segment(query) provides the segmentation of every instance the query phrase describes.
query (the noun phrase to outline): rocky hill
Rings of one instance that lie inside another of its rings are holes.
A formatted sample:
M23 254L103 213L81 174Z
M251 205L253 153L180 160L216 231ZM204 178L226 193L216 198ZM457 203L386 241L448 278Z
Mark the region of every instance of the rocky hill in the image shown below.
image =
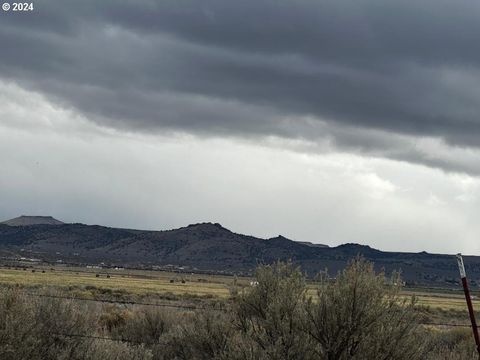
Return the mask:
M167 231L148 231L112 228L94 225L74 224L65 224L56 221L52 224L25 222L25 225L16 220L0 223L0 253L23 257L27 256L53 261L62 261L80 263L101 263L128 266L159 266L172 265L192 269L249 273L258 263L269 263L279 260L291 260L302 267L310 276L326 269L332 274L343 268L354 256L361 255L374 262L377 269L384 269L388 272L395 270L401 270L406 281L413 284L423 284L443 286L455 286L458 281L457 266L453 255L421 253L384 252L366 246L355 244L346 244L331 248L330 247L296 242L281 236L269 239L263 239L234 233L218 224L202 223ZM480 283L480 257L466 256L465 261L470 280ZM34 217L41 221L42 217Z
M41 225L60 225L64 223L56 219L51 216L30 216L22 215L19 217L2 222L0 224L3 224L11 226L20 226Z

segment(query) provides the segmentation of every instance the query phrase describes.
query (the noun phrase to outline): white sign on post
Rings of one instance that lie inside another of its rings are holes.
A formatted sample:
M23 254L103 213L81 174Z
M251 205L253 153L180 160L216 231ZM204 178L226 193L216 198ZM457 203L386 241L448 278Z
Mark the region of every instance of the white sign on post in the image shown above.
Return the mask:
M466 278L466 274L464 265L462 256L460 253L456 255L458 265L460 273L462 279L465 278Z

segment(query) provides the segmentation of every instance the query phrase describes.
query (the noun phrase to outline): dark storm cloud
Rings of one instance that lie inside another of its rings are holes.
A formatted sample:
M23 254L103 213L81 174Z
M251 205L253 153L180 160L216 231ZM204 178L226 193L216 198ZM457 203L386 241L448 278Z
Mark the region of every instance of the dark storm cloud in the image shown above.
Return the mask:
M146 1L44 1L36 3L36 12L29 14L0 14L0 76L47 94L62 104L73 107L100 123L115 127L145 131L179 130L203 134L222 134L247 136L268 135L312 140L331 135L338 146L357 149L372 153L448 169L471 172L470 168L443 159L434 159L391 142L389 136L437 137L452 145L463 147L480 147L480 90L480 50L477 44L480 32L480 3L472 1L412 0L392 2L369 0L346 1L280 0L252 0L236 1L214 0L196 1L169 0ZM385 133L386 140L366 134L365 129ZM341 131L342 127L362 129L362 136L350 131Z

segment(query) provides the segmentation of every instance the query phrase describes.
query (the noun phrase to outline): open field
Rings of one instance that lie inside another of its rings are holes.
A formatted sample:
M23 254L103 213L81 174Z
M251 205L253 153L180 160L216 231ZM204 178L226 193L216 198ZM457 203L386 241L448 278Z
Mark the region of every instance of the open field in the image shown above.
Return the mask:
M134 296L151 296L167 294L202 297L225 298L229 297L229 288L233 283L233 277L212 276L184 274L156 271L122 270L105 272L92 269L51 267L38 268L32 269L0 269L0 285L13 285L17 284L24 287L49 287L72 290L91 289L108 289L116 292Z
M403 292L404 296L410 296L414 295L416 297L418 305L427 306L444 310L463 310L467 311L465 299L463 291L459 291L458 293L454 293L450 291L442 292L427 292L420 290L410 290L410 289ZM473 304L475 309L480 310L480 299L473 298ZM476 293L472 290L472 296Z
M94 297L94 290L127 297L161 297L167 295L172 295L187 298L193 297L200 298L223 299L228 298L234 282L240 287L248 286L252 279L246 278L235 278L230 276L176 273L161 271L134 270L92 269L77 267L55 266L37 266L33 268L0 268L0 285L18 285L29 288L54 288L66 290L75 294L88 297ZM418 304L435 309L463 311L466 307L462 291L454 292L450 291L414 289L407 289L402 293L407 297L415 295ZM479 299L474 299L474 307L480 310L480 303ZM312 283L309 287L309 295L315 296Z

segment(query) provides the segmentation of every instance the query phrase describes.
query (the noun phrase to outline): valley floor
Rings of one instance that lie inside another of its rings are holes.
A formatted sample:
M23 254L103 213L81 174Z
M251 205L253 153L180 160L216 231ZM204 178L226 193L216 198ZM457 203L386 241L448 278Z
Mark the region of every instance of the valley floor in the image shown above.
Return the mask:
M251 285L253 278L215 275L210 275L149 270L92 268L57 265L24 264L13 266L3 265L0 269L0 286L17 286L42 293L54 290L67 296L89 300L130 301L134 302L143 300L154 301L158 300L181 301L220 301L227 300L234 289L240 289ZM462 290L418 288L406 288L401 295L405 297L415 297L418 308L429 314L439 314L443 320L448 320L456 324L468 321L464 296ZM308 295L315 297L314 283L309 283L308 288ZM480 299L473 297L474 308L480 310ZM472 289L474 295L476 289Z

